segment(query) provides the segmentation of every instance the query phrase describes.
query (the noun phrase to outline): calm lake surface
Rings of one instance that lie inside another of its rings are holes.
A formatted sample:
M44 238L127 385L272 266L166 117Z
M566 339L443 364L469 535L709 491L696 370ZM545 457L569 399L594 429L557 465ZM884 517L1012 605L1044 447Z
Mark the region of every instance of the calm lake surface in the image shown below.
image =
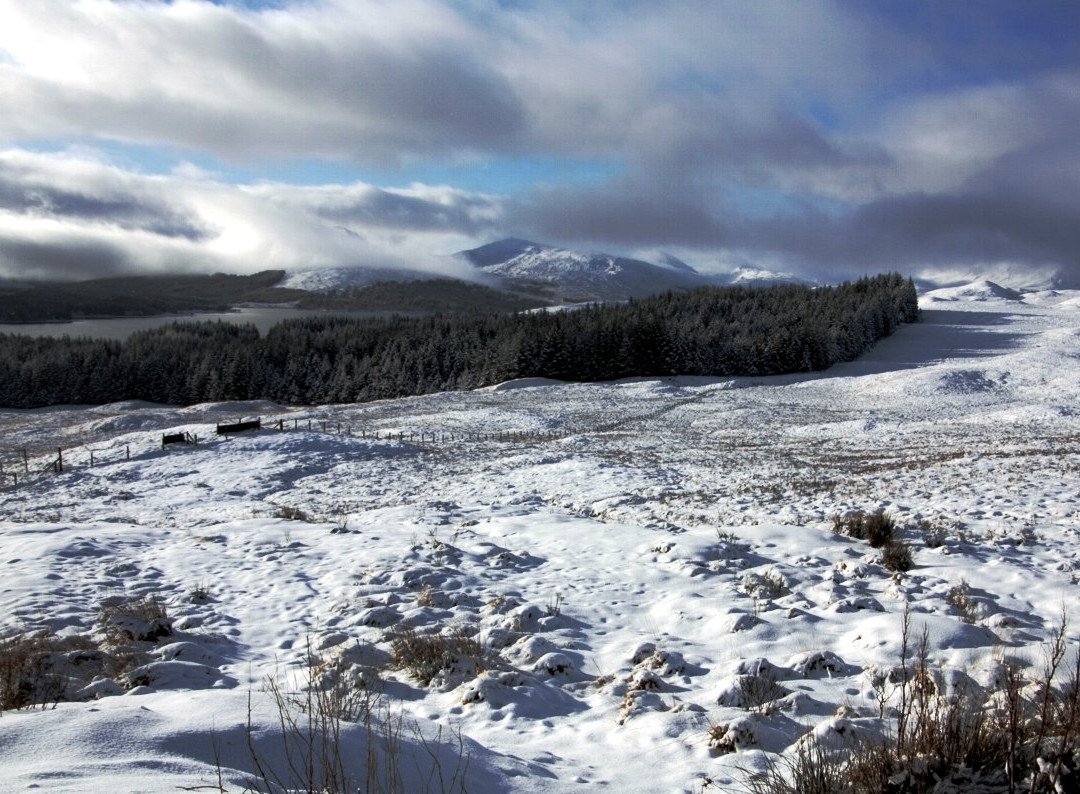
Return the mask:
M284 320L302 317L335 315L357 317L390 316L391 312L363 311L349 312L301 309L282 307L248 307L225 313L200 313L143 317L77 320L69 323L54 323L0 324L0 334L15 334L38 337L87 337L101 339L123 340L138 331L160 327L175 322L206 322L221 321L239 324L251 323L264 335L274 325Z

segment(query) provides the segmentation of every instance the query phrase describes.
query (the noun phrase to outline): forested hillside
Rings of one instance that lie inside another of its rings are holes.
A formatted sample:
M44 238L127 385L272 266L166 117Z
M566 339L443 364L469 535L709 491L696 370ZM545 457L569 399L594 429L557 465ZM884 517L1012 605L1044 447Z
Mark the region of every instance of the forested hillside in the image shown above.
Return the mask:
M285 275L284 271L272 270L249 275L182 275L130 276L66 283L45 283L16 286L0 284L0 323L69 321L75 318L141 316L192 311L224 311L241 302L281 303L298 300L308 294L298 290L285 290L275 287Z
M604 380L632 376L697 375L760 375L817 370L855 358L902 323L917 320L918 310L914 284L894 273L818 289L799 286L705 288L567 312L519 314L444 315L416 318L364 319L321 317L283 322L262 338L253 327L219 323L182 323L137 334L124 342L0 336L0 404L7 407L34 407L54 404L103 403L132 398L174 404L264 398L287 404L351 402L481 386L521 377L539 376L568 380Z
M306 291L295 303L299 308L322 309L348 311L386 311L421 314L479 311L492 312L515 312L548 304L538 298L519 297L509 292L479 284L451 279L427 279L410 281L381 281L358 287L349 287L327 292Z

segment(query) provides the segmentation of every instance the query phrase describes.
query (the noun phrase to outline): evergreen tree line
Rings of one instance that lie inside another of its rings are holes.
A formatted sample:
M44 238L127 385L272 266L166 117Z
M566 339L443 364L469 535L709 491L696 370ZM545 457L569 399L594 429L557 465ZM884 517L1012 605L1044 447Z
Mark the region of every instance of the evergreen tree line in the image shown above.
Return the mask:
M914 284L893 273L814 290L804 286L702 288L686 292L671 292L618 305L596 305L573 311L520 314L468 314L362 319L334 316L289 320L274 327L263 337L250 325L186 322L137 333L122 341L0 335L0 406L25 408L59 404L96 404L132 399L174 404L263 398L288 405L362 401L476 387L522 377L545 377L574 381L606 380L632 376L705 375L764 375L817 370L855 358L902 324L919 318Z
M312 293L275 287L284 277L285 271L275 270L246 275L183 275L127 276L68 283L44 282L27 285L0 284L0 323L27 322L69 321L75 318L143 316L185 311L226 311L238 304L248 302L280 303L305 299Z

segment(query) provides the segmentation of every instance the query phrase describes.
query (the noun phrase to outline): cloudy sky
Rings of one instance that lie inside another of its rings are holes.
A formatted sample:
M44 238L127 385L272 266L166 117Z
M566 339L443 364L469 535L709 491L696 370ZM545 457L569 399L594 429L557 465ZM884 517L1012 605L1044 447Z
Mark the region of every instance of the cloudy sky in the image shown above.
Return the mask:
M350 265L443 268L446 254L508 236L648 258L668 251L706 272L757 266L831 280L885 270L946 279L982 275L1035 284L1055 275L1080 287L1080 4L1074 0L458 0L0 0L0 278L84 278L129 272L248 271Z

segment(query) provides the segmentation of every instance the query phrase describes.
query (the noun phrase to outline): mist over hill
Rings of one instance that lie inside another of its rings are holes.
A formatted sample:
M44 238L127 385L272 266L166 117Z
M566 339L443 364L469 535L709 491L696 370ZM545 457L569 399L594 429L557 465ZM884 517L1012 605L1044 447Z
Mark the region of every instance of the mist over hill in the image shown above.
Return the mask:
M669 290L687 289L717 283L715 279L703 276L681 261L669 257L663 265L601 253L584 253L520 239L509 238L457 254L486 274L499 277L506 289L527 290L541 284L557 302L610 301L641 297Z
M215 274L211 275L133 276L91 280L79 282L37 282L0 285L0 322L63 322L78 318L144 316L172 313L225 311L241 303L283 303L299 299L304 293L278 288L286 273L279 270L268 270L250 275Z
M374 310L419 313L474 311L515 311L548 305L622 301L672 290L683 291L702 286L732 284L755 286L800 282L794 276L747 268L723 275L704 275L671 254L663 254L659 264L603 253L585 253L521 239L507 238L441 259L442 270L424 270L400 267L343 266L296 271L269 270L250 275L146 275L71 282L0 282L0 323L61 322L94 317L123 317L195 312L219 312L247 303L281 304L346 312Z

